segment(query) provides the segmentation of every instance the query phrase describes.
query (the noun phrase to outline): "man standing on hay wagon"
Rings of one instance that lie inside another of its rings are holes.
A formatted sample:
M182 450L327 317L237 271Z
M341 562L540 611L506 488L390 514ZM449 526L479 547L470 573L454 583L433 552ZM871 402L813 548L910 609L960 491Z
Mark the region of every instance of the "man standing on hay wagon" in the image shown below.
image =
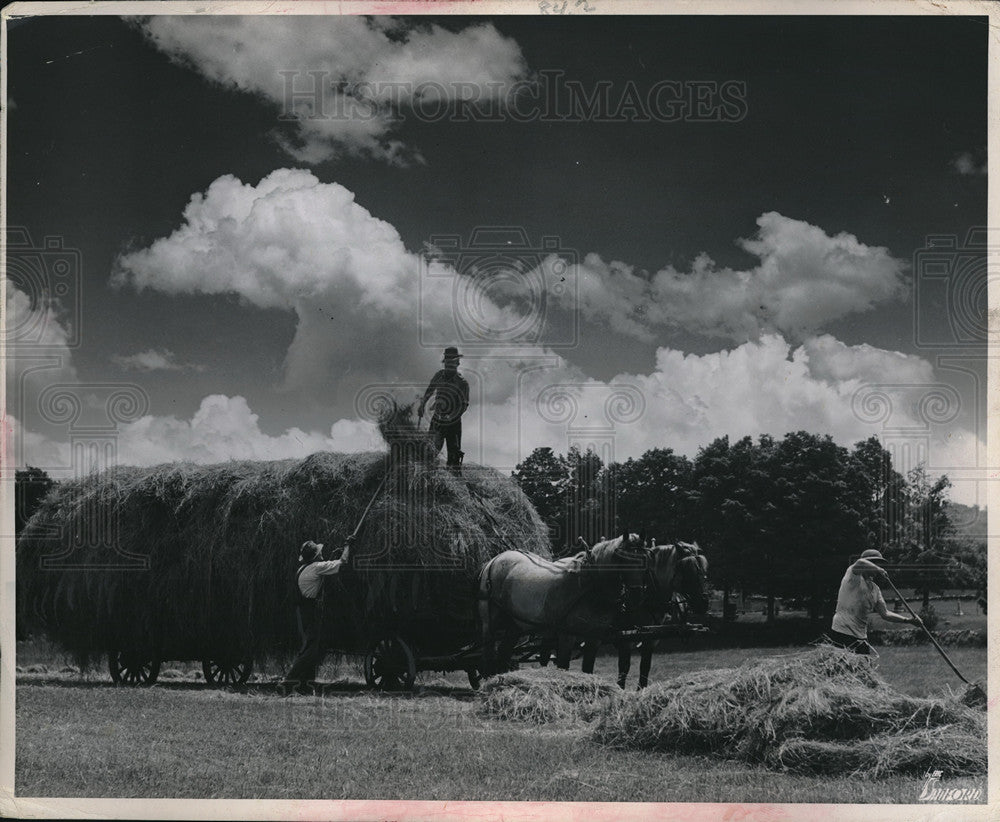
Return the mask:
M827 634L834 644L862 655L872 655L874 651L868 642L868 618L873 613L878 613L885 621L920 625L922 620L917 616L908 617L888 610L881 591L875 580L888 580L888 575L882 566L887 562L878 550L868 549L863 552L860 558L847 569L839 588L836 610L832 622L832 630Z
M326 650L320 637L321 623L318 606L319 598L323 589L324 577L339 573L350 561L350 548L354 536L349 536L339 558L327 561L322 560L323 545L310 540L303 543L298 560L300 564L296 576L298 596L296 612L301 642L301 649L281 685L281 690L287 694L293 689L301 694L309 693Z
M461 450L462 427L461 418L469 406L469 384L458 372L458 366L462 356L455 347L447 347L444 352L443 361L444 368L435 373L422 398L418 410L418 419L423 417L425 407L430 397L434 395L433 407L434 411L430 426L435 448L439 453L443 445L447 446L446 466L458 475L464 454Z

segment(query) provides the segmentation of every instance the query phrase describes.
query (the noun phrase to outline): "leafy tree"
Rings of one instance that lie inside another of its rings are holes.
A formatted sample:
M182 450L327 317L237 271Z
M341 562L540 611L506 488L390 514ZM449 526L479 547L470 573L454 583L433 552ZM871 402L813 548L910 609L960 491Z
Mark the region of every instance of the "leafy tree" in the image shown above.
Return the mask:
M773 621L777 596L807 598L813 618L831 610L838 582L850 555L860 553L867 543L864 522L871 492L862 464L830 438L799 431L785 436L780 442L765 434L755 443L748 437L732 445L722 437L700 451L693 465L688 495L694 527L709 553L716 579L721 582L726 600L732 586L766 595L768 619Z
M19 535L28 521L55 483L44 470L29 466L15 472L15 533Z
M551 448L540 447L533 450L529 456L515 467L512 476L529 499L548 528L553 546L560 546L566 540L565 521L567 506L567 497L570 480L568 467L564 458L555 454Z
M869 488L868 505L865 512L865 526L868 533L868 547L878 549L888 557L900 552L907 521L908 490L906 479L893 468L891 453L882 446L878 438L874 436L855 445L853 456L862 466Z
M748 436L731 445L728 437L721 437L699 450L691 469L687 495L687 508L692 534L708 556L713 577L722 585L725 609L733 588L752 589L759 580L744 561L760 546L762 529L761 518L765 513L763 495L768 480L762 468L757 447ZM765 448L771 444L767 438Z
M638 459L629 458L625 463L609 466L609 484L616 494L618 520L623 527L645 528L647 533L662 543L672 542L679 538L690 539L690 525L688 488L691 478L692 464L685 456L675 454L670 448L658 448L647 451Z
M939 592L956 581L957 563L952 554L954 532L947 504L947 493L952 483L945 474L931 482L923 466L918 466L907 473L907 521L901 552L903 561L912 566L912 578L914 590L922 596L922 608L927 612L930 604L929 600L932 592ZM925 571L919 566L928 566Z
M768 577L769 615L773 596L805 596L813 619L831 610L839 580L851 556L859 554L867 545L866 514L870 505L871 490L864 466L830 438L800 431L789 434L766 455L772 484L768 509L771 513L765 526Z
M953 534L950 543L951 548L950 553L955 563L954 584L958 587L971 588L975 590L981 605L985 602L987 590L987 521L986 510L975 506L967 506L950 501L946 506Z
M604 536L611 536L615 526L614 518L613 501L607 492L607 477L602 459L591 449L581 452L578 447L572 446L564 459L567 472L565 523L564 533L569 546L573 547L581 536L591 545Z

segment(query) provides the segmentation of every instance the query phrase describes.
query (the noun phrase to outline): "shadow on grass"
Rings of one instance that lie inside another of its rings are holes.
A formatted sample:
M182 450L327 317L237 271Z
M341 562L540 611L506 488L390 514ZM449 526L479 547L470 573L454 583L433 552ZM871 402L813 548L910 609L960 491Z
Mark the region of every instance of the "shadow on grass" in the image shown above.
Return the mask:
M36 675L28 677L19 674L17 682L18 687L44 686L71 689L136 691L157 690L172 692L210 692L217 691L242 694L252 696L274 696L292 700L303 697L331 697L340 695L377 694L387 698L406 699L420 699L432 697L446 697L465 702L475 701L475 692L469 687L449 684L417 685L411 690L386 690L374 689L361 682L347 681L320 683L308 694L285 693L280 682L250 683L243 686L222 686L206 685L204 681L175 679L159 680L151 685L123 685L107 681L56 676Z

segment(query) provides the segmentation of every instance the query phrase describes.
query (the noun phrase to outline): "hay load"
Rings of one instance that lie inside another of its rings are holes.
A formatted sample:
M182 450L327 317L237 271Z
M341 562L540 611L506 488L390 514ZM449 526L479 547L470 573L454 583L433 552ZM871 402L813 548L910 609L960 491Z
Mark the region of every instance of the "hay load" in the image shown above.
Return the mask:
M486 560L513 545L548 556L547 533L532 506L514 482L491 469L467 464L459 478L443 469L405 410L392 406L379 419L391 453L315 454L303 460L236 462L206 466L182 463L146 468L120 468L58 485L40 507L20 537L17 549L18 611L22 626L43 630L84 663L113 648L150 652L164 659L193 659L243 654L284 656L296 648L294 572L299 544L308 538L339 547L372 502L354 546L354 570L328 580L323 633L331 647L363 652L383 632L404 626L410 639L430 651L451 650L474 638L476 573Z
M594 740L616 748L706 754L739 759L800 773L845 773L875 778L895 773L922 775L930 764L948 767L950 777L986 773L986 728L983 714L952 699L913 698L899 693L877 676L868 658L825 646L799 654L755 660L737 669L712 670L674 678L612 705L593 732Z

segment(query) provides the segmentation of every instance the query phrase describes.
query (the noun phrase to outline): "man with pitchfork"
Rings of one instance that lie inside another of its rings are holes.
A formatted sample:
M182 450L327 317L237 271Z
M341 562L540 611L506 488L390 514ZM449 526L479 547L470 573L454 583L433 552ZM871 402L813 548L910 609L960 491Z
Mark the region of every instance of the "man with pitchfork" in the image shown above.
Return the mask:
M337 559L323 560L323 544L308 540L302 545L298 559L299 567L296 578L297 586L297 603L296 612L301 644L299 653L281 684L281 690L287 694L293 690L301 694L308 694L314 686L318 669L325 655L321 634L319 601L326 576L337 574L350 563L350 549L355 535L349 535Z
M868 642L868 618L873 613L878 613L885 621L921 625L922 621L915 614L911 617L889 611L880 589L875 580L888 580L888 576L882 566L888 562L877 549L867 549L847 570L840 584L836 609L830 630L827 635L834 644L859 654L872 655L874 651Z
M420 402L418 409L418 420L423 417L425 406L433 394L434 413L430 425L435 447L439 453L443 445L447 446L446 464L448 469L456 474L461 474L461 465L464 454L461 449L462 429L461 418L469 406L469 384L458 372L459 363L462 356L456 347L449 347L445 349L442 362L445 367L434 374Z

